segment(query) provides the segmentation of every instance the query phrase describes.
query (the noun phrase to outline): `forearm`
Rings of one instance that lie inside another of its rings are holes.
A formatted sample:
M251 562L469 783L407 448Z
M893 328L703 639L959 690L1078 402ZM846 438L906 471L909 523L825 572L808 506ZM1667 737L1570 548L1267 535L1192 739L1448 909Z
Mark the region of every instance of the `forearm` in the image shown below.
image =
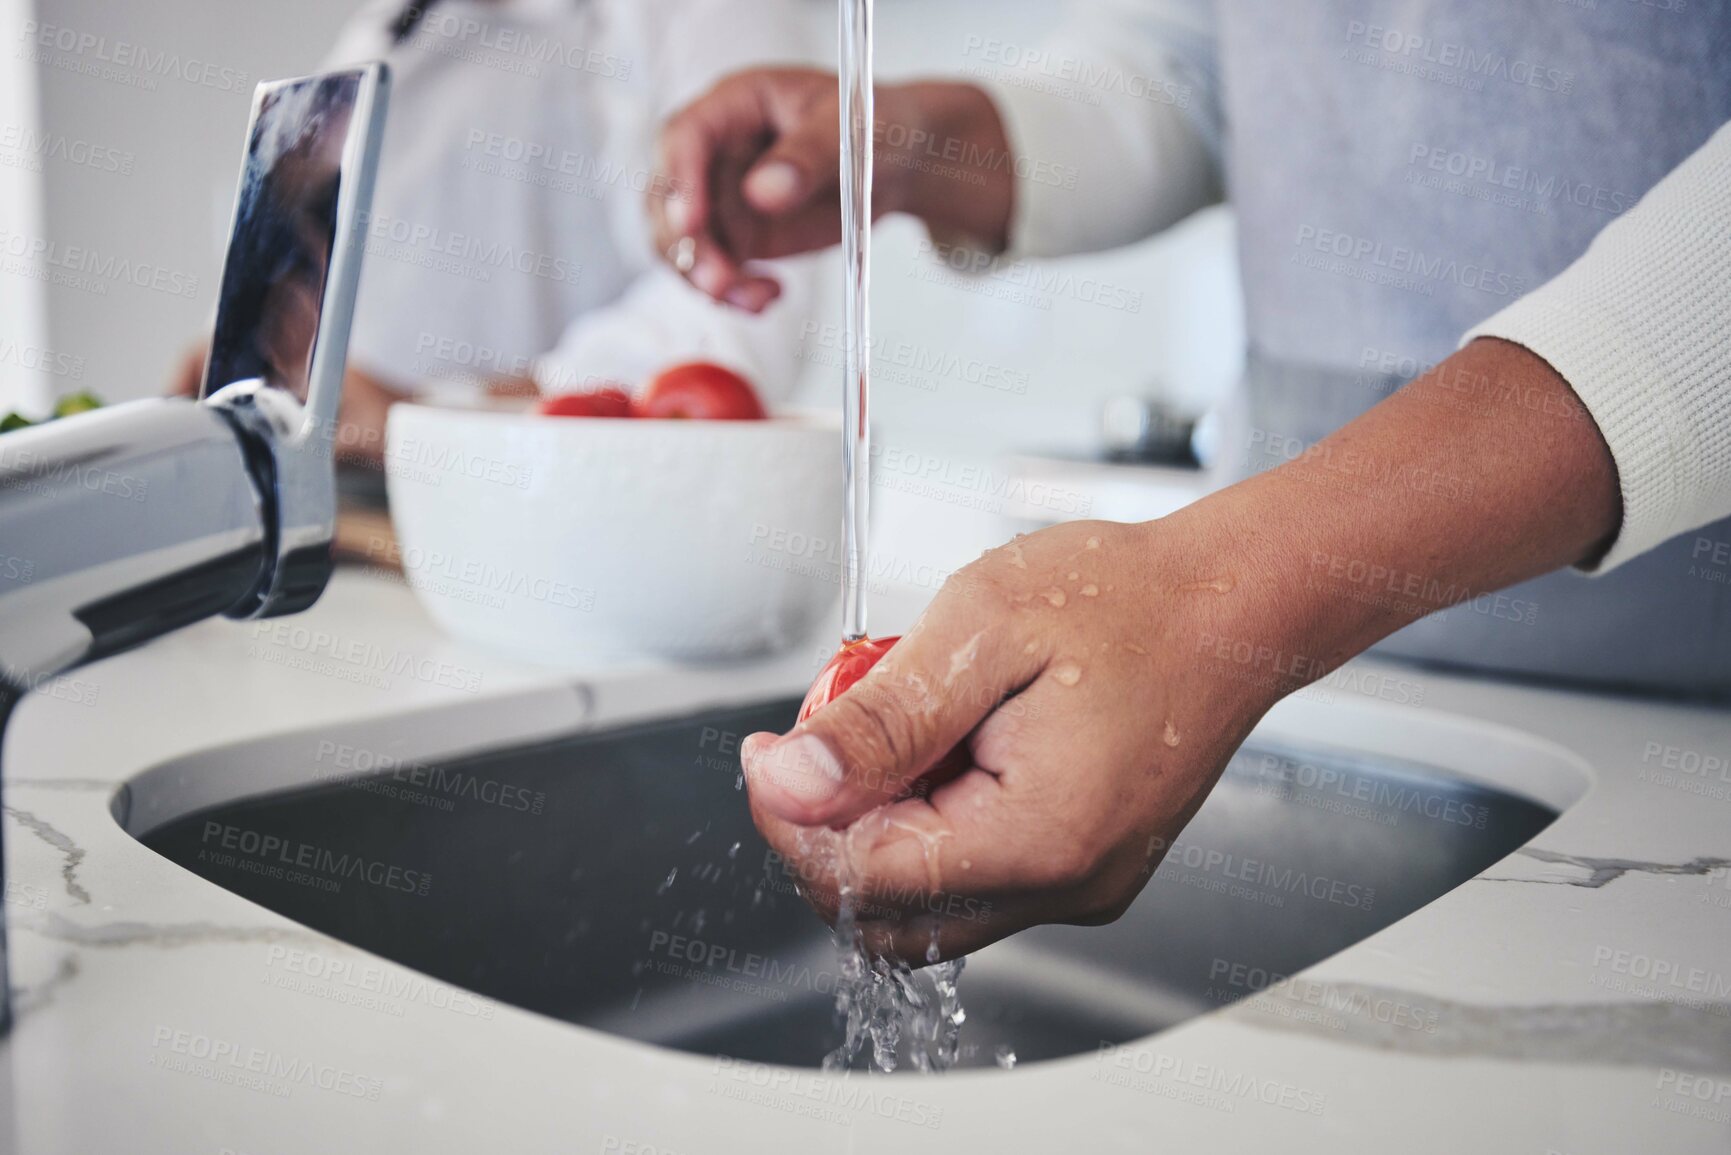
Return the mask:
M1227 559L1242 572L1248 640L1277 652L1278 675L1269 681L1283 693L1315 680L1377 641L1420 617L1561 567L1593 560L1616 535L1622 511L1616 469L1600 432L1567 383L1537 356L1506 342L1485 340L1473 343L1354 422L1278 468L1243 482L1191 508L1223 524Z
M1005 128L993 101L977 87L963 83L919 82L879 88L875 143L880 202L888 211L909 213L921 220L940 243L965 242L996 252L1006 247L1014 205L1016 172Z

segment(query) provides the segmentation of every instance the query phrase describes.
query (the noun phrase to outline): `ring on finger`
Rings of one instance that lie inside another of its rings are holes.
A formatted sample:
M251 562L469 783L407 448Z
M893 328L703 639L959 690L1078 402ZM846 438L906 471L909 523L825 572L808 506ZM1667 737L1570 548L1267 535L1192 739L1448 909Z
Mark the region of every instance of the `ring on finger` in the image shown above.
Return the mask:
M694 237L684 236L671 245L666 254L669 261L681 274L688 274L695 268L697 243Z

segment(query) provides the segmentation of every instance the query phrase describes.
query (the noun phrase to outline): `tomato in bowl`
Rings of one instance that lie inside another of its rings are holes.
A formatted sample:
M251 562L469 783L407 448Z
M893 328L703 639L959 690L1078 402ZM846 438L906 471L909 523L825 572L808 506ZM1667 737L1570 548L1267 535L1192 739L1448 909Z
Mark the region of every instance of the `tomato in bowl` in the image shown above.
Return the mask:
M632 396L623 388L608 386L589 391L563 394L549 397L538 404L535 411L542 416L625 418L634 417Z
M722 366L705 361L672 366L655 377L634 402L634 412L638 417L704 420L765 420L768 415L755 390L745 378Z
M708 362L692 362L671 366L655 376L635 399L623 387L611 386L548 397L535 408L541 416L696 420L707 421L766 421L769 415L751 382L724 366Z

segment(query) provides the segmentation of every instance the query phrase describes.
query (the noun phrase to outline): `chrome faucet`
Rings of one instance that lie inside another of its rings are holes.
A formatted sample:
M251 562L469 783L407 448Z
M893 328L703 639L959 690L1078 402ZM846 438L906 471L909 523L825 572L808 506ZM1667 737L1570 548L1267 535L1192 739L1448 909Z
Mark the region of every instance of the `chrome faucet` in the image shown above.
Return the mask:
M359 227L369 207L388 90L388 72L377 63L357 70L260 85L255 100L202 399L162 398L135 401L0 435L0 734L18 698L68 670L209 617L262 618L297 612L314 604L329 580L335 527L334 436L363 245ZM10 1028L4 924L0 919L0 1036ZM4 853L0 845L0 890L4 889Z
M272 577L268 543L275 533L271 477L274 446L252 433L225 404L152 398L0 436L0 541L15 559L0 572L0 668L11 685L26 691L73 667L215 614L245 613Z

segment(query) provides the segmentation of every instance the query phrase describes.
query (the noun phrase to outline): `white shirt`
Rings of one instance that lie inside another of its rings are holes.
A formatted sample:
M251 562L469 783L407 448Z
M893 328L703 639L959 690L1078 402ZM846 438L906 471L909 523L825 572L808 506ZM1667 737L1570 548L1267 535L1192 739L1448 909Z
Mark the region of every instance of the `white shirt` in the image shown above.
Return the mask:
M332 65L382 58L393 67L393 90L351 342L352 362L410 391L474 390L491 375L533 376L545 391L566 391L608 380L634 386L670 363L700 356L741 369L772 400L790 391L797 367L791 355L809 288L804 271L783 265L778 272L788 293L760 319L713 303L684 282L652 249L644 204L646 191L660 195L652 163L660 124L724 74L754 64L804 62L806 22L791 0L440 0L402 44L392 46L388 28L404 7L403 0L366 3L339 39Z

